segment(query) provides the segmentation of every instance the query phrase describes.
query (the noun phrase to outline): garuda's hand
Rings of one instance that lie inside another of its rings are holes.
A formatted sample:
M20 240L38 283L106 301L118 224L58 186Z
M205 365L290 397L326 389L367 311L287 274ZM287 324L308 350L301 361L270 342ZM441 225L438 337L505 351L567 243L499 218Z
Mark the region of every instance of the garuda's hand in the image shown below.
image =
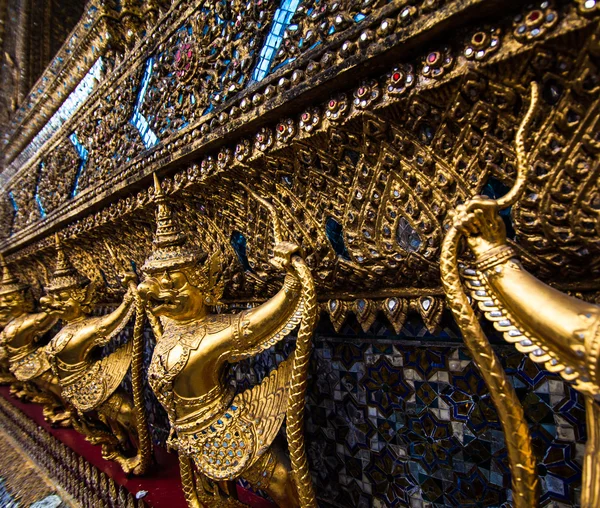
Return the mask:
M290 242L280 242L275 245L274 250L274 256L270 261L273 266L279 270L286 270L290 267L291 263L291 259L293 255L299 252L299 247L297 244Z
M117 275L121 283L124 287L128 287L130 281L134 281L137 285L137 278L138 280L136 273L132 271L127 271L125 272Z
M483 196L477 196L466 204L458 206L455 213L457 229L465 236L469 247L477 257L484 255L492 249L506 244L506 231L504 223L500 217L498 207L495 200L490 199Z

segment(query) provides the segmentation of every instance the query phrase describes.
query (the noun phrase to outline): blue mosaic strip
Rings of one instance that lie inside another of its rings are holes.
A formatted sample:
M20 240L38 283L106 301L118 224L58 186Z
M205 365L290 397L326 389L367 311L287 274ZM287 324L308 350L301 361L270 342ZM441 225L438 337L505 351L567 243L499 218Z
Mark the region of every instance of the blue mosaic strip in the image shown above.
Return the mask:
M46 217L46 211L43 204L40 196L39 195L39 184L41 177L41 175L45 167L45 163L42 161L39 165L35 193L34 198L38 207L42 219Z
M14 211L17 212L19 209L18 205L15 199L14 195L12 191L11 190L8 194L11 205Z
M78 191L78 186L79 180L88 159L88 151L81 143L78 139L77 135L74 131L69 137L70 140L74 146L79 156L80 162L76 174L74 181L73 188L71 193L71 197L75 197Z
M141 108L145 97L153 70L154 57L150 57L147 61L143 77L141 82L140 89L134 108L133 114L131 119L131 123L138 131L146 148L150 148L158 144L159 140L155 133L151 130L147 119L141 112Z
M253 81L260 81L266 77L269 72L273 59L283 40L283 35L299 5L300 0L282 0L280 7L275 12L273 23L264 45L261 50L259 60L252 76Z

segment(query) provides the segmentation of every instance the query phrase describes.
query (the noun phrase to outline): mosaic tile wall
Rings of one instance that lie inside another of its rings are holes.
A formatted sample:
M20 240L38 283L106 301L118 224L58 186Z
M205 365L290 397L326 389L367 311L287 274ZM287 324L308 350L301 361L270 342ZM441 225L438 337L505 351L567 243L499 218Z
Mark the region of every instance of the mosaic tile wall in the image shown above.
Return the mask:
M453 327L447 327L434 337L419 323L413 321L405 326L400 336L390 335L384 325L376 323L367 335L362 333L357 323L350 323L341 334L335 334L324 322L315 341L306 423L308 452L321 507L482 507L509 506L511 499L509 470L501 426L485 385ZM585 440L585 415L582 397L558 377L545 371L512 348L499 342L496 348L525 408L538 458L542 490L539 506L559 508L578 505L582 457ZM272 353L239 366L236 373L240 387L257 382L282 358L281 352Z

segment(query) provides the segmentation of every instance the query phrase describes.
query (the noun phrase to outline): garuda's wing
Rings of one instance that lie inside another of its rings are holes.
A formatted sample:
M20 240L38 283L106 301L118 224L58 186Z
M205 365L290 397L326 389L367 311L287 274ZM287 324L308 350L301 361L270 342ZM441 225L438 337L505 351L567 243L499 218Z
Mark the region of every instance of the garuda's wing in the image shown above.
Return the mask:
M243 418L254 425L257 437L256 450L256 458L263 454L271 444L277 435L286 413L288 400L290 380L292 369L293 355L283 362L264 379L262 383L237 395L233 402L238 402L240 407L244 408Z
M293 358L289 358L276 369L258 385L237 395L225 411L192 435L179 435L180 443L185 443L180 449L180 453L191 449L191 455L198 469L211 480L234 479L248 471L264 454L275 438L285 417Z
M93 410L108 399L117 388L123 380L131 364L133 341L129 342L108 356L96 362L81 375L72 380L61 380L63 396L67 399L79 410L84 412Z

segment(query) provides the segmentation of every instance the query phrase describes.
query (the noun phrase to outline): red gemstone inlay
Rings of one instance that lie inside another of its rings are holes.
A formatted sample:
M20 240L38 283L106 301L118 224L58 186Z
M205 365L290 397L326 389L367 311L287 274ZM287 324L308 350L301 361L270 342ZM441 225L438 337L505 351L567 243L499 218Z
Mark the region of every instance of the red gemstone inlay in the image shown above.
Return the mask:
M475 43L479 43L483 42L484 38L484 34L480 32L476 34L475 34L473 38L473 39Z
M308 113L303 113L302 116L302 120L304 120L304 121L308 120L309 116Z
M262 143L264 139L263 135L259 135L257 139L258 139L259 143Z
M358 90L358 95L360 96L364 95L366 91L364 87L360 87Z
M394 73L392 77L394 81L399 81L401 77L401 74L399 72L395 72L397 73Z
M329 107L331 108L335 107L336 103L336 101L335 100L331 100L329 103Z
M529 21L533 21L532 22L536 21L541 17L542 13L538 10L531 12L528 17Z
M435 63L439 56L437 52L433 52L435 53L430 53L427 58L428 63L433 64L431 63Z
M283 124L280 124L278 127L279 132L283 132L285 128Z

